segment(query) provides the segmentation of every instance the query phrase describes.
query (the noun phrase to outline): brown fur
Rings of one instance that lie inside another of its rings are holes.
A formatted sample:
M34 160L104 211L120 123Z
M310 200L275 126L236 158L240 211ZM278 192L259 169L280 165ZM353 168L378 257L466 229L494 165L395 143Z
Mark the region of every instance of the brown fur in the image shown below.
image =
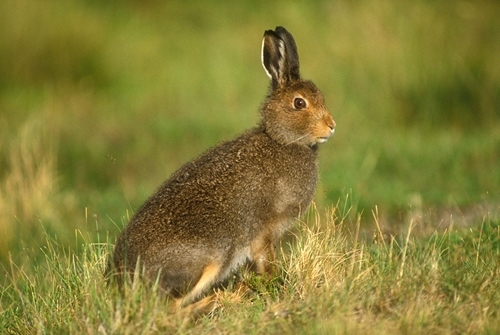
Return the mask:
M133 273L139 260L145 276L151 280L158 278L160 286L177 299L177 306L186 306L195 302L217 284L225 280L239 265L249 262L253 270L259 273L271 272L275 259L274 244L289 226L291 221L305 211L312 200L317 179L317 145L332 135L335 124L325 106L322 94L311 82L302 80L298 75L298 59L293 38L284 28L277 27L275 31L266 31L264 38L264 51L273 55L272 60L264 59L264 67L271 76L272 83L269 94L261 107L262 123L231 141L222 143L181 167L152 195L138 211L118 238L110 267L119 279L125 273ZM213 299L208 297L191 306L194 311L212 304ZM293 106L295 98L302 98L308 103L306 108L298 109ZM287 49L284 55L274 55L279 49L282 40Z

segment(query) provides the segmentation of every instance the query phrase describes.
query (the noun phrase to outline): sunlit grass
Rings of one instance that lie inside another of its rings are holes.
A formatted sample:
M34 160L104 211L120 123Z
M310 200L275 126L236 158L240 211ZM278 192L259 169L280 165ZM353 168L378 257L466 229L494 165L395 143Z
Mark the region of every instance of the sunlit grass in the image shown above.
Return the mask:
M110 248L107 235L94 241L77 231L77 240L82 246L82 251L76 254L49 237L41 250L25 249L26 258L40 251L44 257L36 264L12 264L1 292L0 327L10 333L105 333L168 333L193 334L203 332L258 334L314 334L333 333L356 334L360 332L453 334L460 333L494 333L499 331L500 317L498 313L500 298L498 288L500 277L497 261L500 254L500 234L498 218L486 218L479 232L450 229L422 239L419 224L412 224L398 236L384 237L376 220L372 227L375 242L360 239L357 230L347 233L340 209L336 208L328 216L311 209L306 222L298 223L294 241L282 251L276 277L266 278L244 276L251 290L246 292L226 290L218 292L219 305L213 312L194 321L174 312L170 301L153 288L143 286L139 281L127 287L123 296L113 286L108 287L102 275Z
M11 247L22 239L26 242L37 244L42 240L36 236L40 233L39 227L40 223L47 224L56 231L61 219L60 215L63 211L56 207L64 205L71 207L70 203L64 201L60 193L60 181L55 167L57 163L55 155L55 143L39 118L32 117L20 130L11 147L7 156L9 168L3 178L0 187L0 213L2 220L0 227L0 259L4 261ZM14 240L18 236L19 241Z

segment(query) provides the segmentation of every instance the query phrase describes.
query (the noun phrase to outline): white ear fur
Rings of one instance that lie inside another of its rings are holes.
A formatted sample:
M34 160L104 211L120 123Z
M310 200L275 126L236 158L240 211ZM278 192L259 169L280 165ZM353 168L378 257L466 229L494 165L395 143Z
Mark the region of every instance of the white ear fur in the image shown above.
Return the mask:
M264 54L265 40L265 36L262 40L261 51L261 63L266 73L270 80L272 80L272 78L271 74L266 67L264 63Z
M279 53L280 55L278 63L278 67L277 71L279 74L279 78L282 78L284 74L283 71L284 70L285 54L286 50L285 49L285 43L284 41L280 39L279 42Z
M264 59L264 51L266 40L265 36L262 41L261 52L261 62L264 69L266 73L270 80L275 80L278 82L283 78L284 72L283 74L284 69L285 55L286 50L285 49L285 44L283 40L279 39L273 40L278 43L278 57L277 64L272 63L274 62L270 62L267 68Z

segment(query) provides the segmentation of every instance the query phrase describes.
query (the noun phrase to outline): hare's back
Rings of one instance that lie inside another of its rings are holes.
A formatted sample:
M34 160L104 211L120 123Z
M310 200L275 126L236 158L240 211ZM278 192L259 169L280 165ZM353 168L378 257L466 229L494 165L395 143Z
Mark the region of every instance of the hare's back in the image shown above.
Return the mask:
M300 211L305 209L312 198L316 181L316 152L307 148L288 148L277 144L258 128L256 128L231 141L216 146L182 167L169 178L139 210L129 224L129 238L137 239L139 244L154 245L163 249L171 243L197 242L209 246L224 244L244 244L262 229L262 225L279 217L298 216Z

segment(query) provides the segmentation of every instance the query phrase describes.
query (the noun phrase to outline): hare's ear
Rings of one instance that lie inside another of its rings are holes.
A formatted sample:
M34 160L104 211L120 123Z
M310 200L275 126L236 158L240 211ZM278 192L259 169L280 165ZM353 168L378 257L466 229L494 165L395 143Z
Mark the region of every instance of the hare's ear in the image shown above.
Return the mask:
M300 79L299 64L298 54L296 45L292 35L283 27L276 27L275 31L269 30L265 31L262 43L262 64L268 76L272 81L273 88L274 87L286 85L291 81Z

